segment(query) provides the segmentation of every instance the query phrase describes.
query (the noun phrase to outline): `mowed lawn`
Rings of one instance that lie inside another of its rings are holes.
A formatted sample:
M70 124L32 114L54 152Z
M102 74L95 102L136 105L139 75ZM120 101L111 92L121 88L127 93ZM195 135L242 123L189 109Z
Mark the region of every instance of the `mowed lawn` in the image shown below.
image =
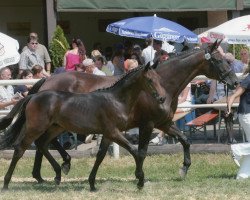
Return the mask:
M141 199L145 200L170 199L190 200L199 199L201 200L206 199L212 200L217 199L250 199L250 180L235 180L235 176L237 172L237 168L229 154L192 154L192 164L185 180L181 180L178 173L183 161L183 154L175 154L171 155L166 155L148 156L145 161L144 170L147 181L143 190L138 190L136 186L137 182L134 176L135 165L131 156L124 156L117 160L107 156L101 166L97 175L96 186L98 190L90 193L87 178L95 159L94 158L72 159L72 167L70 172L67 176L63 174L63 179L61 185L57 186L53 182L54 173L48 162L44 160L42 168L42 175L48 182L38 185L31 175L33 163L33 159L29 158L22 158L18 164L9 187L9 191L0 193L0 199L6 200L11 199L26 200L30 199L53 200L65 199L74 200L84 199L111 200L124 200ZM0 168L0 183L2 188L3 182L3 178L11 160L0 159L1 163Z

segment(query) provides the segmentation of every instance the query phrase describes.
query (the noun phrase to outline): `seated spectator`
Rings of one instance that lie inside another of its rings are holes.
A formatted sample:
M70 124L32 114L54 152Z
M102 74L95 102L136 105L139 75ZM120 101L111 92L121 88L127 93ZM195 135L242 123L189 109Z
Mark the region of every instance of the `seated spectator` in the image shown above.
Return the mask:
M128 71L137 67L138 67L138 61L134 59L127 59L124 63L124 68L127 73Z
M91 59L85 59L82 64L86 67L86 68L85 72L88 73L97 75L106 76L106 74L102 71L98 69L95 65L94 61Z
M8 85L4 86L0 86L0 110L11 110L12 108L21 98L19 95L14 96L14 89L12 85ZM7 67L5 67L0 70L0 79L3 80L10 80L11 78L11 72L9 68Z
M94 59L95 66L100 70L104 72L105 74L109 76L113 75L109 68L106 66L106 61L104 57L100 55L99 56L95 56Z
M29 91L32 87L34 85L19 85L14 88L14 93L20 93L23 97L27 96L27 95ZM33 75L31 71L27 69L25 70L23 70L19 78L22 79L33 79Z
M36 79L40 79L45 77L43 73L43 69L40 65L36 65L32 67L31 71L33 75L33 78Z
M75 65L75 70L79 72L85 72L86 71L86 67L81 63Z

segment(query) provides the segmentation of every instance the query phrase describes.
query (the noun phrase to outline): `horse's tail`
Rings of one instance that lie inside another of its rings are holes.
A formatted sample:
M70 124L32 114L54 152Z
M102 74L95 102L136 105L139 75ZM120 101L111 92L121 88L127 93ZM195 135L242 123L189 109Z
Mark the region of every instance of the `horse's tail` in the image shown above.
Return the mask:
M43 78L41 79L33 85L31 89L29 90L28 95L37 93L46 80L46 78Z
M8 127L12 122L14 118L22 107L25 102L28 99L24 98L19 101L18 102L6 116L0 119L0 130L2 130ZM38 92L40 88L46 80L46 78L43 78L40 80L35 84L34 85L29 92L28 95L34 94Z
M4 133L5 134L0 137L0 150L1 150L12 147L14 144L15 143L16 145L17 138L19 142L23 137L21 134L20 136L21 130L26 120L25 112L28 101L29 102L33 95L29 95L27 96L20 101L22 101L21 106L18 110L18 116L16 120ZM20 102L19 100L18 104Z

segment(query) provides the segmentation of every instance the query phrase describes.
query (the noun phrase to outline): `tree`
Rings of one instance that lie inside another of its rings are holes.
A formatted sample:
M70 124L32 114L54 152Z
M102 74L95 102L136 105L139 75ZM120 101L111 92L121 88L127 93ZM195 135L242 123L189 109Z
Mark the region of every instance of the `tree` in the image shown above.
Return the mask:
M57 25L56 29L52 38L52 40L49 46L49 50L51 57L52 61L52 65L53 69L58 68L56 67L61 67L63 63L63 58L66 52L70 47L68 42L64 35L63 29L58 25Z

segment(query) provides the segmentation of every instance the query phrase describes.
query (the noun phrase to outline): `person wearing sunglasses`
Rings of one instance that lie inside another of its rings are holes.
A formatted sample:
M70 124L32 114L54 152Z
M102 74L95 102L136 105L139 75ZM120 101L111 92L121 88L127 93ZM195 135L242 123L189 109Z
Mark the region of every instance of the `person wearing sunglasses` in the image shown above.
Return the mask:
M26 49L22 52L20 56L19 67L19 74L21 74L23 70L27 69L31 70L33 66L38 65L42 66L43 68L43 74L47 77L51 75L45 71L45 63L43 59L39 53L37 52L38 42L38 38L33 36L29 36L27 40L27 49Z
M30 32L29 37L31 37L36 38L36 39L38 42L36 49L36 51L40 56L43 60L45 64L45 69L48 74L51 74L51 59L47 49L44 45L39 42L39 38L37 33L35 32ZM26 50L28 48L27 44L22 50L22 52Z

